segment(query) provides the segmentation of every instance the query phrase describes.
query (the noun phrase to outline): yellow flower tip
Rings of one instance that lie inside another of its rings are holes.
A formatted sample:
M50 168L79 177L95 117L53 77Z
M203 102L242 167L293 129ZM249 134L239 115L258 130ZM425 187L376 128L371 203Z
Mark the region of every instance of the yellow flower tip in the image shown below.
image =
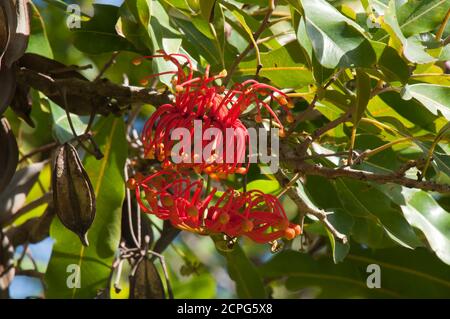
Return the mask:
M132 64L136 66L142 65L141 64L142 62L142 58L136 58L132 60Z
M294 107L294 103L292 101L288 101L287 107L290 109L293 109Z
M296 231L292 228L287 228L284 232L284 236L287 240L291 240L296 237Z
M187 212L188 216L193 217L197 217L199 213L198 208L194 206L190 206L187 210Z
M219 73L218 77L222 77L220 78L225 77L227 76L227 72L225 69L223 70Z
M134 178L129 178L126 183L126 187L131 190L135 190L137 185L136 179Z
M302 230L300 225L295 225L293 228L295 232L296 236L298 236L302 234Z
M161 198L161 203L166 207L172 207L174 205L174 201L172 197L169 195L163 195Z
M278 102L280 105L284 105L283 106L288 104L288 103L287 99L283 96L279 96L278 98Z
M230 218L229 214L226 213L222 213L218 218L219 223L223 225L228 223L230 219Z
M253 222L249 220L245 220L242 224L242 228L243 232L249 232L253 230L254 226Z
M294 121L295 120L293 115L292 114L288 114L286 117L287 122L289 123L293 123Z

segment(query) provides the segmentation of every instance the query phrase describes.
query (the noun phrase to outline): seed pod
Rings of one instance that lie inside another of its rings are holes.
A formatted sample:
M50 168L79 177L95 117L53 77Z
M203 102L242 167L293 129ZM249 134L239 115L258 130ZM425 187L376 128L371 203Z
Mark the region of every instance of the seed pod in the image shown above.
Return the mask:
M16 170L18 162L18 148L17 143L10 126L6 118L0 118L0 183L0 194L7 187L11 180Z
M130 278L130 299L164 299L165 295L164 288L161 279L157 270L153 262L146 258L144 258L137 266L135 273Z
M93 188L88 176L83 167L76 150L71 144L66 143L56 149L56 154L52 178L53 196L55 212L64 226L79 236L83 245L88 246L87 232L92 224L95 217L95 196Z

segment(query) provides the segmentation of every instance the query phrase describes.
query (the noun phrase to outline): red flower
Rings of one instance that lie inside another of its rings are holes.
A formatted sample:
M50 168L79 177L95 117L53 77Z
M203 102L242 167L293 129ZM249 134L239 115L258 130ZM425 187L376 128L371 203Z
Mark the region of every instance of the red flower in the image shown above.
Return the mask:
M266 194L257 190L241 193L231 189L224 192L214 204L210 205L217 190L215 189L205 196L202 181L191 181L187 176L171 171L164 170L146 177L137 177L128 181L128 187L135 189L137 200L144 212L153 214L159 218L170 221L174 227L204 235L224 233L231 237L245 236L259 243L270 242L282 237L292 239L301 233L300 226L289 222L284 210L276 196ZM145 200L142 199L142 194L145 194Z
M185 54L167 54L163 52L161 54L141 58L135 61L135 64L146 58L163 58L171 62L177 67L177 71L172 71L151 75L143 80L144 85L148 80L148 78L171 73L175 74L173 81L175 99L173 104L166 104L158 108L152 115L145 125L142 136L146 157L151 158L156 158L164 163L165 167L171 166L172 150L177 141L173 141L171 134L175 128L186 128L193 137L195 120L202 120L202 129L201 136L208 128L216 128L223 133L207 141L202 140L199 149L203 150L208 145L219 145L218 151L212 153L211 158L203 159L203 155L195 149L183 149L181 154L174 154L186 159L182 164L177 164L177 167L187 167L194 168L198 173L203 172L220 177L235 173L245 174L248 170L248 160L245 164L246 152L250 152L249 135L247 129L239 119L242 113L251 105L255 105L257 114L255 118L258 122L262 120L261 108L265 108L281 129L280 134L284 133L283 125L267 101L274 101L287 111L287 120L292 122L293 118L289 110L291 106L283 92L271 86L251 80L236 84L229 90L215 84L215 80L226 76L226 71L214 76L209 76L209 65L206 69L205 76L193 77L193 69L191 61ZM189 72L185 72L178 58L182 58L186 60ZM234 134L226 141L226 129L233 129ZM234 154L228 153L232 147ZM190 163L185 163L188 158Z

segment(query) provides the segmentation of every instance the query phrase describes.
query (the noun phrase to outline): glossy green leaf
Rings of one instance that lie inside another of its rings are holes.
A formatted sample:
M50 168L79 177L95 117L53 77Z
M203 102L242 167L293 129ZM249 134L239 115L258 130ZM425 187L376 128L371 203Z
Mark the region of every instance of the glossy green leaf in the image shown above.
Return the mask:
M353 216L376 220L384 227L392 239L405 247L413 248L423 245L417 237L412 228L405 219L399 206L394 204L386 195L374 188L357 181L340 179L336 181L336 188L343 206Z
M205 20L210 21L213 13L214 7L216 4L216 0L199 0L200 6L200 10L201 14Z
M395 0L390 0L389 7L386 11L384 19L386 28L391 37L395 38L397 40L401 43L403 53L408 60L412 62L422 64L429 63L435 61L435 59L427 53L425 51L425 47L421 43L417 41L417 38L413 37L408 38L404 35L397 19L397 12L395 2Z
M387 81L401 81L402 83L406 83L410 76L410 70L408 65L406 62L398 53L393 47L384 44L384 43L372 41L372 45L376 53L377 57L377 64Z
M95 4L94 7L95 10L93 18L86 22L82 22L82 27L73 32L75 46L81 51L91 54L96 54L124 50L134 50L133 45L123 37L117 34L115 27L119 16L118 11L118 7L109 5Z
M424 249L419 249L412 251L397 248L372 251L354 247L344 262L336 265L328 258L315 259L308 255L293 251L285 251L276 255L259 269L264 278L273 278L288 277L286 286L289 290L296 291L307 288L311 288L312 297L326 298L445 298L450 292L450 277L447 266ZM380 269L381 287L376 289L369 289L367 285L369 275L373 274L373 270L369 270L368 265L378 265Z
M52 115L53 121L53 134L60 143L64 143L74 138L74 136L70 126L66 111L50 100L46 100L50 107ZM83 134L86 128L89 121L89 116L81 116L74 114L70 113L70 117L71 119L76 133L79 135Z
M422 33L435 30L441 24L444 19L445 15L450 8L450 2L446 0L429 0L425 1L421 0L410 0L403 3L397 10L397 17L401 30L406 37L416 34Z
M327 2L323 0L303 0L301 1L305 14L306 30L317 58L320 63L326 68L345 67L352 67L371 66L375 61L375 54L369 42L365 36L364 31L358 24L344 16L331 5Z
M34 4L31 3L33 14L31 15L30 36L28 44L27 51L26 52L30 53L34 53L42 55L46 57L52 58L53 54L52 49L48 40L46 31L44 21L37 8Z
M233 250L228 252L220 252L226 258L228 271L231 277L236 283L236 287L239 298L250 299L267 298L265 287L255 265L250 261L240 246L236 244Z
M314 82L311 72L308 69L306 65L306 58L303 54L302 51L297 42L292 42L283 47L267 53L261 53L261 62L263 66L259 74L262 77L269 78L277 87L285 87L296 88L304 86ZM239 64L237 71L237 74L246 75L254 75L256 72L256 59L247 60Z
M360 120L365 112L370 99L371 91L371 80L369 76L363 71L357 68L356 73L356 105L355 110L353 114L353 121L356 126Z
M450 87L446 86L437 85L429 84L414 84L405 86L402 97L405 99L414 98L424 105L427 109L431 111L433 114L438 115L438 110L448 120L450 120Z
M45 277L45 282L47 286L46 294L47 298L92 298L96 296L98 289L105 288L110 274L112 262L120 239L120 225L123 200L125 195L123 169L127 152L124 125L121 119L111 116L100 121L93 129L97 133L94 137L105 157L98 161L91 155L86 156L84 163L85 168L91 180L96 196L97 210L95 220L88 234L90 247L83 247L76 236L69 231L56 218L51 227L50 236L55 242L49 265ZM79 274L79 288L75 285L77 276Z
M402 209L406 218L411 225L421 230L424 234L431 248L442 261L450 265L450 214L441 207L430 194L422 191L410 190L406 190L402 191L405 195L406 205L402 205Z

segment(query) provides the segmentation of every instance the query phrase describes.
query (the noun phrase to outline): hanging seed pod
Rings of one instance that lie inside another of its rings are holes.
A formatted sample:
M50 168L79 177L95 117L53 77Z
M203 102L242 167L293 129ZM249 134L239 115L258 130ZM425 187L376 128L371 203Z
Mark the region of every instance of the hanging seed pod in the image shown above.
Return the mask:
M52 178L53 196L55 212L64 226L79 236L83 245L88 246L87 232L92 224L95 217L95 196L94 191L88 176L83 167L76 150L71 144L65 143L56 150L56 154Z
M144 258L137 266L136 270L134 275L130 276L130 299L164 299L165 295L164 288L161 279L157 270L153 262L146 258Z
M0 186L0 194L7 187L11 180L16 170L18 162L18 155L19 155L17 143L10 126L6 118L1 118L0 121Z

